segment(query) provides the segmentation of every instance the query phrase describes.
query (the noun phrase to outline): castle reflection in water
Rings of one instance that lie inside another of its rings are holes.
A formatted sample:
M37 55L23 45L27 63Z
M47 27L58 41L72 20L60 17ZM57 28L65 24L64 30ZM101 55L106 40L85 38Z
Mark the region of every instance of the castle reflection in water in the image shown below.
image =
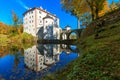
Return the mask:
M36 45L30 48L24 50L24 60L26 67L36 72L40 71L49 67L50 66L55 64L55 63L59 62L60 59L60 55L63 51L67 53L68 54L74 51L76 51L76 49L72 49L71 46L70 46L63 44L52 44L54 45L50 44L43 44L45 45L40 44L38 45L36 47Z

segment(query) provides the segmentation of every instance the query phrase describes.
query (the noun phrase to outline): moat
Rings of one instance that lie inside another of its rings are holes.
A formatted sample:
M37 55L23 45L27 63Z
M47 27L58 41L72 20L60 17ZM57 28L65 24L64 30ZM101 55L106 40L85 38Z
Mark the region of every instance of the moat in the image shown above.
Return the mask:
M76 45L57 44L36 44L38 45L34 45L29 47L20 48L22 47L13 46L9 45L10 46L1 46L0 49L0 80L40 80L42 77L47 75L48 74L52 74L59 70L63 68L69 63L79 57L78 51Z

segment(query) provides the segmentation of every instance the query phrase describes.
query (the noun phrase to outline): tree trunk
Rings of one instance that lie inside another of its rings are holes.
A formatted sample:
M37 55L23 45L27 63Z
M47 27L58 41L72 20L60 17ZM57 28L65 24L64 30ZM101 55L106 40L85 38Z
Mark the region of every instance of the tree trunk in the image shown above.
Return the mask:
M82 28L80 26L80 18L78 18L78 29Z
M94 14L94 10L92 6L91 7L90 5L91 9L92 20L93 22L95 17Z
M96 16L96 20L97 19L99 18L98 13L98 8L96 8L96 14L95 12Z

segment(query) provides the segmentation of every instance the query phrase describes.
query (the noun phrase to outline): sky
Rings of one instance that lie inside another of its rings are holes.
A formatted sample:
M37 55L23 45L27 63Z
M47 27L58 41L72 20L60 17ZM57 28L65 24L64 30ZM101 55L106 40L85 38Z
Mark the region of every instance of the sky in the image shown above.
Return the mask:
M76 17L71 15L70 13L66 13L65 10L62 9L62 4L60 4L60 0L0 0L0 22L2 22L9 25L13 24L12 19L12 11L14 11L21 20L23 18L23 14L28 8L39 7L41 6L48 11L53 14L57 14L56 15L60 20L60 26L61 28L65 28L66 25L70 25L72 29L77 29L77 19ZM109 0L110 4L112 0ZM114 0L117 1L119 0Z

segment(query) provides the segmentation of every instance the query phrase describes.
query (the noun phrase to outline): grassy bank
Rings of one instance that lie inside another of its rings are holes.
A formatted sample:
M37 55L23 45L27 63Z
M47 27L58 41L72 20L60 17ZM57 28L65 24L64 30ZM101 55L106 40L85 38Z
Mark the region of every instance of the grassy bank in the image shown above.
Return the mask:
M18 44L17 43L19 44L20 43L29 43L37 41L36 40L36 38L31 35L26 33L21 33L23 34L17 34L13 36L8 35L0 34L0 45L3 45L1 46L14 43Z
M78 40L77 43L81 53L80 54L81 56L79 58L68 65L63 70L59 71L56 73L52 75L49 75L42 80L120 80L120 21L110 25L104 26L100 28L99 27L98 34L97 38L95 38L95 33L87 37L84 37Z

